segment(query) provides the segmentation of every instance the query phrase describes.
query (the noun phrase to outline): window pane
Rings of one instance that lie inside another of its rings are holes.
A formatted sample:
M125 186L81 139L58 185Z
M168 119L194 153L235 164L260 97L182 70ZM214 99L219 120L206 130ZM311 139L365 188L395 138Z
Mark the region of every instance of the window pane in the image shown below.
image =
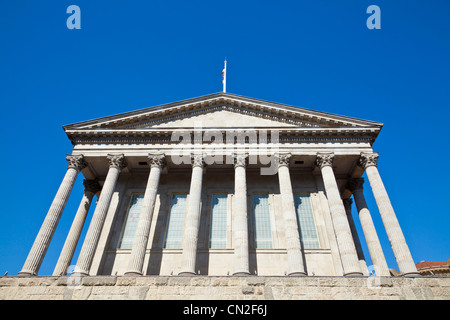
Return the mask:
M133 194L131 198L130 206L129 206L127 215L121 238L119 242L119 249L131 249L133 244L135 234L138 222L140 210L141 210L144 194Z
M187 194L178 194L174 195L173 194L169 216L168 224L167 228L164 248L181 248L182 239L183 231L186 202Z
M300 236L302 245L306 249L316 249L320 248L318 238L311 202L309 194L294 194L295 203L298 220Z
M253 218L254 226L255 242L256 248L272 248L272 238L270 220L269 203L269 199L268 194L253 194L253 201L254 211Z
M210 241L209 248L226 248L227 232L227 194L213 194L212 199L211 220L210 237Z

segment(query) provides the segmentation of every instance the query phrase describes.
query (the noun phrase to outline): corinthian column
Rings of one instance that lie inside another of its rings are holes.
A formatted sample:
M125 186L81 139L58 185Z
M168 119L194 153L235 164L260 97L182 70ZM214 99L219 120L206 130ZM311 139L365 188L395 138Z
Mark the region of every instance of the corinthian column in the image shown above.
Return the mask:
M125 274L128 275L142 275L145 256L151 225L157 194L161 171L165 164L165 156L160 154L161 155L149 155L148 160L151 168L140 213L136 232L131 252L128 270Z
M362 248L361 244L353 218L351 210L351 206L353 202L351 198L346 198L348 199L343 199L343 203L346 211L347 217L352 235L360 265L363 275L369 275L367 266Z
M205 164L203 160L203 155L194 155L192 158L192 173L189 196L187 212L184 228L184 234L182 242L183 253L182 256L182 265L180 275L195 275L195 267L197 250L198 238L201 210L201 194L202 188L203 168Z
M412 276L419 275L403 234L391 203L377 168L377 163L378 153L369 153L371 154L362 153L359 164L363 167L366 173L374 195L384 226L400 271L403 275Z
M290 154L278 154L276 157L278 164L278 174L283 214L285 229L285 234L288 263L288 275L292 276L297 275L306 275L302 253L302 248L298 226L297 217L294 199L289 170L289 163L291 156Z
M84 194L81 201L63 247L52 276L57 276L66 275L68 269L72 260L78 241L80 236L90 207L93 199L94 195L101 190L101 188L96 180L83 180L84 187Z
M78 174L86 165L83 155L67 155L68 166L67 171L53 201L30 251L28 256L22 269L19 273L19 275L36 275L41 265L62 214Z
M125 159L123 154L119 155L108 155L107 158L109 161L109 169L94 213L81 250L77 262L75 269L73 273L81 276L89 275L90 269L94 255L100 236L106 216L117 181L120 172L126 165Z
M362 228L369 252L375 271L377 276L390 276L390 274L385 258L377 233L369 210L363 193L363 188L364 178L358 178L356 179L350 179L348 186L349 190L352 191L356 207L357 208Z
M356 250L353 240L350 227L346 215L346 211L344 207L343 202L340 196L338 188L332 167L332 165L334 154L330 153L322 154L318 153L317 158L316 165L320 167L330 210L339 250L340 255L345 276L352 275L362 275Z
M233 275L249 275L249 252L248 231L247 208L247 198L246 175L246 168L248 155L240 154L234 156L235 164L234 162L235 172L235 191L233 199L233 236L234 258L234 271Z

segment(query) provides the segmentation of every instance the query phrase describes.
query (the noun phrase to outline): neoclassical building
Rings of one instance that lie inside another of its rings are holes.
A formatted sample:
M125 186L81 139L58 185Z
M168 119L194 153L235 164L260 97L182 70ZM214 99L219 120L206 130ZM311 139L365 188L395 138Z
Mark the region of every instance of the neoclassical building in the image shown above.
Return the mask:
M63 127L74 147L72 154L66 156L69 166L19 275L29 276L37 274L79 172L84 178L84 194L72 195L81 199L78 212L64 212L73 216L73 222L54 270L53 276L66 275L69 266L76 264L74 275L117 275L140 276L144 275L277 276L349 276L368 275L368 267L360 245L365 240L376 275L389 276L389 271L363 191L373 193L401 275L414 277L418 273L377 166L378 155L372 147L382 127L380 123L300 108L227 93L217 93L195 98L68 125ZM88 228L78 258L73 256L83 228ZM363 233L357 234L354 219L360 219ZM89 210L93 213L89 225L84 225ZM358 212L351 212L353 200ZM361 178L365 171L368 181Z

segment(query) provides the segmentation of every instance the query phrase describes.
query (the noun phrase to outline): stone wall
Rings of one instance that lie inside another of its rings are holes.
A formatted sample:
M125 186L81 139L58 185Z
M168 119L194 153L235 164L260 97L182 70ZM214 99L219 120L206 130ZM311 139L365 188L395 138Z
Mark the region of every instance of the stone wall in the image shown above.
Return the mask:
M189 299L202 300L250 300L333 299L345 300L349 299L396 300L400 299L413 300L450 300L450 277L431 277L411 278L389 277L382 278L370 277L357 277L353 278L339 277L255 277L215 277L199 276L191 277L173 276L169 277L161 276L128 277L120 276L66 277L0 277L0 299L7 300L78 300L113 299L152 300L161 299L170 300L174 299L185 300Z
M197 243L196 272L200 271L200 275L221 276L233 274L234 258L233 230L236 226L233 204L234 190L234 169L221 170L208 168L203 177L200 224ZM119 248L119 245L131 198L134 193L144 193L149 173L121 174L105 221L89 275L124 275L128 268L131 249ZM250 255L249 268L250 273L262 276L284 276L288 271L284 216L277 175L260 175L259 168L247 171L248 215L252 218L253 206L252 193L268 193L272 249L256 249L253 241L249 243ZM342 266L328 204L320 176L302 172L294 168L290 170L293 193L306 193L311 195L311 203L319 244L318 248L305 250L305 268L308 275L325 276L343 276ZM188 169L161 175L151 226L143 269L145 275L162 275L166 276L179 274L182 263L182 249L164 249L164 243L172 197L174 193L185 193L189 202L191 171L190 166ZM227 214L227 236L226 247L222 249L209 249L212 197L216 193L228 193ZM250 217L248 227L250 239L254 239L254 228Z

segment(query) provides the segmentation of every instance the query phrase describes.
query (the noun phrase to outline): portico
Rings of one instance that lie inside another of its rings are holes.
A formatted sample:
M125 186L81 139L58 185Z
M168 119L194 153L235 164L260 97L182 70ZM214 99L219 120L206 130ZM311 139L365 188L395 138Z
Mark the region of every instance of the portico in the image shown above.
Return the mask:
M212 275L361 276L366 274L358 249L358 241L366 241L375 270L382 275L388 275L387 265L370 214L378 209L401 273L406 276L417 275L417 270L377 167L378 154L371 148L383 124L325 113L224 93L210 95L65 126L65 131L75 147L68 157L68 170L20 274L36 276L78 174L84 175L86 189L60 257L56 265L54 275L64 274L72 260L78 275ZM365 202L360 179L365 171L369 181L377 206L370 211ZM352 193L358 214L349 218L343 200ZM99 196L89 226L83 226L95 193ZM82 228L88 229L76 262L73 256ZM363 231L355 243L352 219L360 219Z

